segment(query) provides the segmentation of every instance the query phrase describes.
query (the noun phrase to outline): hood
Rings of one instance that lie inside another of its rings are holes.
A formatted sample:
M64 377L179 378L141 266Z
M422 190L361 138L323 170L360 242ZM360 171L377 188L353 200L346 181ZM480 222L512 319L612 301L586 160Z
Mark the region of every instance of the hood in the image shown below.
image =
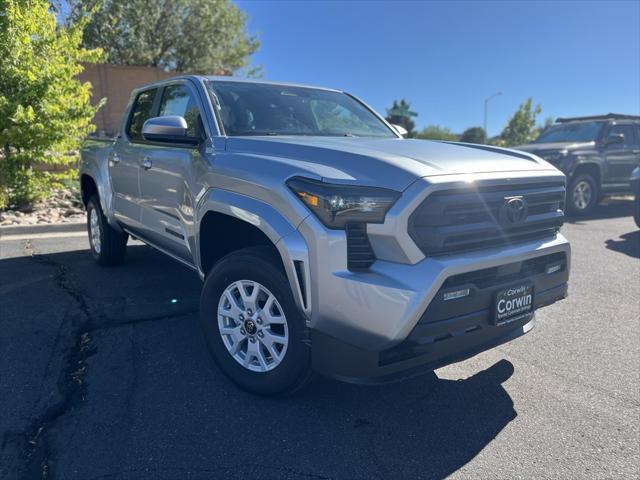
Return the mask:
M242 153L265 156L272 160L290 164L317 175L327 182L352 183L390 188L402 191L417 179L426 176L501 172L540 171L555 170L552 166L525 153L490 146L408 139L335 137L280 137L230 137L227 141L226 150L231 153Z
M594 147L595 142L556 142L552 143L533 143L511 147L513 149L533 153L537 155L541 152L548 152L564 150L590 149Z

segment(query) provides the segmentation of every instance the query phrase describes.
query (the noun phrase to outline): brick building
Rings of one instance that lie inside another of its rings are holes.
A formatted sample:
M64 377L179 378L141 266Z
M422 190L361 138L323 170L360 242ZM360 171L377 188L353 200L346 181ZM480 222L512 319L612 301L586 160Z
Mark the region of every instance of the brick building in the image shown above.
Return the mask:
M93 85L92 92L92 103L96 104L101 98L107 98L106 104L99 110L94 118L94 123L96 127L96 134L102 136L114 136L119 126L122 115L127 105L132 89L141 85L177 75L177 72L166 72L155 67L103 64L85 64L85 69L78 77L83 82L89 82Z

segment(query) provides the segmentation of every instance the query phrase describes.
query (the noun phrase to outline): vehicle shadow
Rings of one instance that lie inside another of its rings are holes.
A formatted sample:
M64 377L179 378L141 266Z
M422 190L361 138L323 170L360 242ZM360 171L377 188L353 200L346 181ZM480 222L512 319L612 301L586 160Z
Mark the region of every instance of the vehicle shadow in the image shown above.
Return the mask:
M373 462L375 475L380 478L423 478L438 479L445 478L469 462L491 442L517 415L511 398L502 385L514 372L514 366L508 360L502 360L466 379L455 380L441 379L434 373L399 383L375 387L364 387L344 384L319 378L295 399L288 402L303 401L311 405L327 402L332 407L324 411L320 420L338 430L337 422L345 421L344 429L354 429L350 443L354 452L366 452L363 465Z
M606 248L610 249L614 251L628 255L634 258L640 258L640 229L632 232L621 235L618 239L612 239L606 240Z
M346 384L318 377L300 392L285 398L260 398L237 389L212 362L204 344L197 319L201 283L194 273L147 247L131 245L124 265L117 268L97 268L87 250L55 253L33 258L27 256L0 261L6 310L8 340L18 346L23 340L9 326L17 318L34 323L28 351L34 362L50 352L37 346L56 334L50 318L33 314L37 310L49 310L53 292L69 292L90 317L90 356L84 359L86 380L77 388L74 377L58 377L71 385L69 407L49 423L45 432L52 444L57 445L56 471L63 477L74 469L77 478L344 478L445 478L473 459L517 416L512 399L502 384L513 375L514 366L505 359L466 379L446 380L433 373L394 384L370 387ZM0 408L12 411L12 403L30 400L8 394L0 403ZM55 274L25 288L24 277L40 278L50 268ZM10 354L5 359L8 368L23 369ZM25 373L20 382L38 382ZM167 461L148 463L151 457ZM79 328L75 319L68 328ZM72 329L62 336L77 335ZM80 433L74 426L85 425Z
M633 210L634 200L630 197L616 197L606 199L595 207L592 212L586 215L574 215L567 213L565 219L565 223L580 224L586 221L615 218L619 218L633 215Z

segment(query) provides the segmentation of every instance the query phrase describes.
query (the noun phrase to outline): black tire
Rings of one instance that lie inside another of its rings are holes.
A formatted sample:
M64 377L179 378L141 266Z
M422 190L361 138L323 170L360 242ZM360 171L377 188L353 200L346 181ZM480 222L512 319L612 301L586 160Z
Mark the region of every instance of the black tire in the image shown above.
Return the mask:
M102 211L98 197L94 195L89 200L87 204L87 228L91 253L98 264L104 266L110 266L117 265L123 262L125 256L128 237L126 233L118 231L111 227L108 222ZM97 221L99 228L99 237L100 241L99 245L94 245L94 241L92 235L92 212L95 212Z
M213 358L223 373L242 389L260 395L269 395L290 394L305 385L311 377L311 358L306 323L295 303L286 277L272 257L268 249L252 247L233 252L217 262L207 276L201 293L200 308L201 325L208 348ZM239 363L232 355L223 342L218 323L218 305L225 290L238 280L248 280L259 283L275 296L285 316L288 330L288 345L280 363L271 370L258 372L252 371Z
M640 193L636 193L634 201L635 201L634 210L634 219L636 224L639 229L640 227Z
M568 212L575 215L585 215L591 212L599 202L599 186L595 178L591 175L587 173L583 173L575 176L570 181L566 199L567 207ZM579 189L586 189L589 193L588 202L580 201Z

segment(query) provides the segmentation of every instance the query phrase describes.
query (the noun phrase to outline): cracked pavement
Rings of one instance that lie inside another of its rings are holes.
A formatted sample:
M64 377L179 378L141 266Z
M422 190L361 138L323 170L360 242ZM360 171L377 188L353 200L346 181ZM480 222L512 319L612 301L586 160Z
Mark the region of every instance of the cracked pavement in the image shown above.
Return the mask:
M537 328L520 339L429 375L398 384L376 387L357 387L319 378L296 396L269 400L241 392L211 364L196 321L201 283L194 273L137 242L130 243L124 266L104 269L93 264L85 237L1 239L0 250L0 478L121 479L158 479L275 478L280 479L459 478L639 478L640 466L640 233L629 216L630 204L623 202L601 207L592 218L567 223L562 231L573 243L573 265L569 299L539 312Z

